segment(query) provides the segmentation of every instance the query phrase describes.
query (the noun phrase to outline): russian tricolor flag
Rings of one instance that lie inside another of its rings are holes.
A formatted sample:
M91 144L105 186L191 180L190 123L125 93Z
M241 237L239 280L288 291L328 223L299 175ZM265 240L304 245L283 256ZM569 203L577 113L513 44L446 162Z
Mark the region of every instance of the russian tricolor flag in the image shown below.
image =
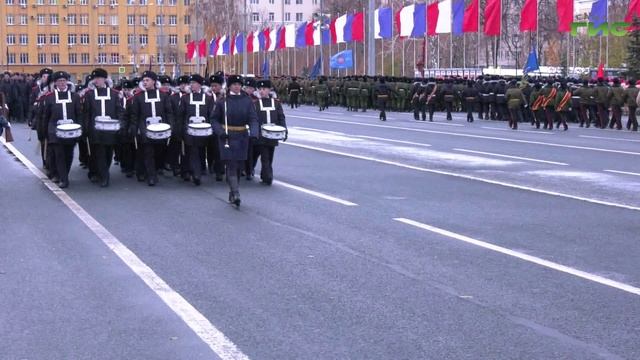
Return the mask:
M234 43L233 51L233 55L244 53L244 33L240 33L236 35Z
M296 45L296 29L295 24L289 24L285 26L286 30L285 31L285 44L286 48L294 48Z
M393 33L392 22L393 16L391 8L381 8L375 10L374 17L374 35L376 39L388 39L392 38Z
M279 42L277 40L278 30L274 28L275 29L266 29L267 33L264 35L267 35L268 42L267 51L275 51Z
M397 29L400 37L422 37L426 32L426 4L423 3L419 4L415 4L406 6L396 13L396 19Z
M333 20L330 26L331 42L334 44L345 43L345 28L347 24L347 18L349 17L345 14Z
M302 48L306 47L306 33L307 23L301 23L296 30L296 32L295 47L300 48Z

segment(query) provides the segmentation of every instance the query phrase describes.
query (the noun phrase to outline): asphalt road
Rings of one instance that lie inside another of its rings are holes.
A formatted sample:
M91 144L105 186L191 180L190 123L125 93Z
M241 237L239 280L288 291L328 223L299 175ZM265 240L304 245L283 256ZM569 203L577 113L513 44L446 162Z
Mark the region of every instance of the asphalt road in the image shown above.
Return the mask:
M413 121L411 115L391 113L386 123L377 120L377 113L349 113L336 107L321 113L310 107L285 110L290 131L289 141L276 149L274 186L242 181L242 207L238 211L226 204L227 187L206 176L200 188L165 175L154 189L125 177L114 167L111 188L103 189L87 181L85 171L73 164L70 189L53 191L7 151L0 152L0 193L3 234L0 244L0 359L279 359L640 359L640 224L640 135L624 131L570 128L569 132L536 130L522 123L519 132L508 130L505 122L483 121L467 124L459 113L448 123L440 113L433 124ZM26 128L16 125L14 148L39 167L35 141L29 142ZM202 323L184 313L202 315L237 351L231 351L197 330ZM121 255L123 247L136 255L167 287L148 285L149 273ZM86 213L102 226L89 228L78 214ZM179 294L192 309L188 311L173 298Z

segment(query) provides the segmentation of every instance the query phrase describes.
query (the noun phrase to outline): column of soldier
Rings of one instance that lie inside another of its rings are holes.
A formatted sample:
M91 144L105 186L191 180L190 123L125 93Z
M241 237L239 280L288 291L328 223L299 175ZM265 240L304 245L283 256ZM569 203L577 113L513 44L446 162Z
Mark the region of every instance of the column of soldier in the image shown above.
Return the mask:
M558 128L568 129L568 123L577 123L580 127L623 128L623 116L627 116L626 129L633 131L639 130L636 113L640 100L639 94L640 82L633 79L623 81L617 78L590 80L555 78L526 79L491 76L480 76L473 80L462 77L454 77L417 79L388 77L347 76L342 78L326 77L315 79L278 78L273 81L279 98L294 108L301 103L319 106L320 111L326 110L330 105L346 107L348 111L376 109L380 112L379 119L386 122L386 111L390 109L396 111L413 111L414 119L420 121L433 121L436 110L446 112L446 121L452 121L452 112L466 112L467 122L473 122L476 111L479 119L494 120L506 120L510 128L515 130L521 122L529 123L533 126L550 130Z
M31 93L31 128L37 132L44 168L48 177L62 188L69 187L69 175L74 156L74 148L78 145L80 165L88 170L88 178L102 187L109 187L112 159L127 176L154 187L158 182L158 175L167 172L199 186L205 173L215 175L216 181L223 181L225 176L229 187L229 203L240 206L239 179L245 175L248 181L253 178L258 159L261 164L260 178L264 184L271 185L273 178L273 161L275 148L279 141L286 141L288 132L281 103L273 96L271 82L233 75L226 77L220 72L206 79L199 75L182 76L174 80L147 70L138 78L123 81L115 87L105 69L95 69L82 85L74 86L66 72L42 69Z

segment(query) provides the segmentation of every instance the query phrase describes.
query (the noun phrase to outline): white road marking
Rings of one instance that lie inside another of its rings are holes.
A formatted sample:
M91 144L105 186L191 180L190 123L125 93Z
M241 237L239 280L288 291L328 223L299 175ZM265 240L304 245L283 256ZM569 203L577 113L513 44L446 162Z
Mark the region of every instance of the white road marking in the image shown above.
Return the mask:
M36 166L11 144L7 143L3 138L0 142L36 176L117 256L175 313L194 331L196 335L214 351L223 360L249 360L247 356L205 317L182 296L174 290L135 254L122 243L66 193L44 175Z
M548 268L554 270L568 274L590 281L630 293L636 295L640 295L640 288L627 284L613 280L594 274L557 263L516 251L469 237L412 220L404 218L395 218L393 220L409 225L473 245L516 258Z
M312 131L315 131L325 133L340 135L347 135L341 132L327 130L311 128L296 126L294 126L290 128L296 129Z
M636 176L640 176L640 173L627 172L623 171L609 170L603 170L606 172L620 174L631 175Z
M462 137L495 140L508 142L532 144L539 145L564 148L588 150L603 152L614 153L629 155L640 156L640 153L627 151L589 147L534 141L526 140L503 138L490 136L467 134L434 130L419 129L378 124L359 123L347 121L318 118L303 116L289 115L289 117L318 121L340 123L353 125L375 127L385 128L418 132L456 136ZM433 122L432 124L441 124ZM446 124L449 125L457 125L455 124Z
M636 140L620 138L604 137L597 136L579 135L579 137L586 138L598 139L611 140L619 141L632 142L639 142L640 144L640 140Z
M529 158L525 157L521 157L508 155L499 154L487 152L478 151L456 148L452 150L463 152L476 154L487 155L498 157L513 159L523 160L528 161L548 164L564 166L568 166L569 164L558 162L549 161Z
M329 195L308 189L295 185L280 181L274 179L273 183L278 185L302 192L310 195L330 201L346 206L359 206L352 202L334 197Z
M344 115L344 113L337 112L323 111L323 113L335 115Z
M385 138L369 136L359 135L350 135L360 138L368 139L385 141L395 143L407 144L412 145L427 147L431 147L433 145L422 143L413 142L407 141L397 140Z
M483 126L480 128L486 129L502 131L516 132L531 133L537 134L554 135L555 133L547 131L540 131L524 130L518 129L520 130L514 130L506 128L491 127Z
M573 195L531 187L478 177L474 176L451 172L431 169L400 163L392 161L379 159L366 156L358 155L332 150L291 142L287 142L283 144L291 146L343 156L363 160L375 162L423 172L449 176L471 180L522 190L581 201L595 204L625 209L629 210L640 211L640 207L624 204L589 198Z

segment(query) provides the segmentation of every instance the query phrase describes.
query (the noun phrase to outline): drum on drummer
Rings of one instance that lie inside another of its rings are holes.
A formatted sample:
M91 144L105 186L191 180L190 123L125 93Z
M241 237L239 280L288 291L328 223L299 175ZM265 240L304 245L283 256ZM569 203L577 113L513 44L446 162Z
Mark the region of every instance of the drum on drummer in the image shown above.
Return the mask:
M179 121L182 125L183 139L184 143L183 150L184 154L183 158L187 159L189 165L188 167L193 183L197 186L201 185L202 167L202 156L207 154L205 148L210 142L213 132L210 120L214 106L214 101L213 96L204 93L202 87L204 83L204 78L198 74L190 75L189 81L190 83L190 92L182 97L180 101L179 112Z
M135 95L131 110L131 120L132 132L136 134L135 139L139 156L136 157L136 174L139 181L147 181L149 186L154 186L158 183L156 160L157 154L165 151L170 141L172 124L174 123L174 115L169 97L170 94L160 90L157 82L158 76L153 71L146 71L141 75L144 91Z
M107 85L108 74L106 70L98 68L91 73L93 88L86 93L83 104L86 121L87 136L91 151L89 155L89 161L90 177L93 182L100 182L100 187L108 187L110 180L109 170L113 159L114 148L119 142L119 133L123 125L124 108L120 93Z
M75 145L83 134L82 128L83 124L80 99L71 89L73 84L69 82L70 77L68 73L58 70L51 75L51 79L54 84L54 89L43 100L40 124L45 140L45 147L50 147L51 151L45 151L48 155L47 164L49 169L54 169L58 179L60 188L65 188L69 186L69 174L73 159Z
M259 157L261 164L261 170L260 175L262 183L267 185L271 185L273 180L273 160L275 148L280 140L286 141L288 136L284 112L280 101L272 97L272 85L270 80L259 80L257 83L259 99L255 104L258 117L258 122L261 129L259 138L254 141L252 159L252 173L256 166Z

